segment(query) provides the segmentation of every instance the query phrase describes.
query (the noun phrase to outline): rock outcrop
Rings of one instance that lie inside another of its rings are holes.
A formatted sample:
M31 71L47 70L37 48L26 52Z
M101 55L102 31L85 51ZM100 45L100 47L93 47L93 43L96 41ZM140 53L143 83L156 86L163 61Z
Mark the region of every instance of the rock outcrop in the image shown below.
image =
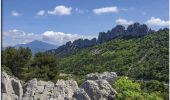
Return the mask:
M45 100L71 100L74 93L74 90L75 92L77 88L78 90L78 86L77 83L73 80L65 80L67 81L62 80L58 80L56 84L55 84L52 82L38 81L35 79L31 80L27 83L25 90L25 92L23 96L23 100L38 100L36 99Z
M9 76L4 72L2 72L1 83L2 90L1 88L1 90L2 94L1 92L2 98L2 100L22 100L23 90L22 86L21 85L20 80L13 78L12 78Z
M79 49L85 48L106 42L116 38L139 37L144 36L154 31L150 29L149 29L147 25L145 24L140 24L136 22L137 23L132 24L128 26L127 25L127 29L123 26L122 25L118 25L110 30L109 30L106 32L99 32L98 39L94 38L92 40L84 39L79 39L75 40L72 42L70 41L66 43L67 44L61 46L56 49L50 50L46 52L48 52L60 55L66 55L71 54L75 52Z
M86 39L78 39L72 42L70 41L66 43L66 44L61 46L56 49L50 50L46 52L48 52L56 54L63 55L74 53L74 51L77 51L75 50L80 49L88 47L93 46L97 44L97 40L98 39L94 38L90 40Z
M107 80L111 85L116 81L117 75L115 72L103 72L102 74L96 73L87 74L85 78L87 80Z
M144 24L135 23L130 25L126 28L128 29L125 29L125 27L121 25L117 25L116 27L111 30L107 32L100 32L98 38L98 43L102 43L113 39L115 38L130 37L137 37L144 36L150 33L151 32L151 28L150 30L146 24Z
M4 72L2 74L1 84L2 86L2 100L114 100L117 93L112 87L111 85L113 84L116 79L117 76L115 72L105 72L101 74L96 73L88 74L86 77L86 81L84 82L78 88L77 82L71 79L69 80L58 80L56 84L52 83L54 82L46 81L38 81L37 79L33 79L29 81L23 86L21 85L20 80L19 80L8 75ZM110 81L110 85L109 83Z
M92 100L108 100L110 98L111 100L115 100L114 99L117 93L112 87L106 80L88 80L84 82L80 87L81 89L82 87L91 99Z

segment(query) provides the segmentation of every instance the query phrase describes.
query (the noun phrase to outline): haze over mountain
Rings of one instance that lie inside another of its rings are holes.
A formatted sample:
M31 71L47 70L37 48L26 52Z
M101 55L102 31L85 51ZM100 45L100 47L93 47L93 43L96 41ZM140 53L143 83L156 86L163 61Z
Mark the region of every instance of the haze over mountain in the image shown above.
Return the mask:
M20 44L13 46L16 48L22 47L26 48L27 47L31 49L33 56L35 53L42 52L43 52L47 50L56 49L58 46L44 42L38 40L34 40L34 41L24 44Z

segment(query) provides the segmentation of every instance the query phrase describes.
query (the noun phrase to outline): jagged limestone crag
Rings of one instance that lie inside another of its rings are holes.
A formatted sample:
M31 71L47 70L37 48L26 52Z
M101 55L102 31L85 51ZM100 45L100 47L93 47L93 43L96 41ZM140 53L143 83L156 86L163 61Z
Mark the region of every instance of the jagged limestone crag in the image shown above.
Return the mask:
M78 39L72 42L70 41L66 43L66 44L61 46L56 49L50 50L47 52L56 53L60 55L64 55L70 53L68 54L73 53L74 53L75 50L80 49L87 47L93 46L97 44L97 42L96 38L94 38L90 40L86 39Z
M56 84L52 83L54 82L46 81L38 81L37 79L33 79L27 82L25 86L22 86L19 80L15 78L11 77L4 72L2 74L1 84L2 86L2 100L114 100L115 97L117 93L112 87L111 85L115 82L117 76L115 72L105 72L101 74L96 73L88 74L86 77L86 81L84 82L78 88L77 82L71 79L72 80L58 80ZM109 83L110 81L110 85Z
M100 32L98 37L98 41L96 42L101 43L102 43L113 39L119 37L137 37L144 36L150 33L151 33L152 30L148 28L149 27L145 24L134 23L134 24L129 25L126 30L125 27L121 25L118 25L110 31L106 32Z
M50 50L46 52L48 52L60 55L64 55L71 54L75 52L76 52L76 50L89 47L98 44L106 42L116 38L129 37L138 37L147 35L153 31L154 30L149 29L147 25L145 24L133 23L135 24L132 24L128 26L127 25L127 29L123 26L122 25L118 25L112 29L106 32L99 32L98 39L94 38L92 40L84 39L79 39L75 40L72 42L70 41L66 43L67 44L61 46L56 49Z

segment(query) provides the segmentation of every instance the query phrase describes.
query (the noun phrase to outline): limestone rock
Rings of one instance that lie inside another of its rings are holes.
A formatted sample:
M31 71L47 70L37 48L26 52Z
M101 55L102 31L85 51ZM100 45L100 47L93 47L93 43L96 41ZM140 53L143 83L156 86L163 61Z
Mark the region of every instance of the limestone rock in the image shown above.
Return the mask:
M104 100L102 99L106 100L111 97L113 98L111 99L114 99L116 94L118 93L112 88L112 86L105 80L89 80L85 81L80 87L83 88L91 99L92 100Z
M85 89L80 88L78 89L74 92L73 98L76 100L91 100L87 93L83 90Z
M78 86L76 82L77 81L71 80L65 80L67 81L62 80L58 80L54 88L54 89L56 92L56 93L58 99L64 98L63 99L71 100L74 93L74 90L75 92L77 88L78 90Z
M75 50L84 48L96 45L97 44L97 40L98 39L94 38L90 40L86 39L79 39L75 40L72 42L70 41L66 43L66 44L61 46L56 49L50 50L46 52L48 52L57 54L62 55L73 53L74 53Z
M147 35L149 33L149 29L147 25L145 24L140 25L139 23L135 23L133 24L132 24L127 27L126 36L131 36L135 37Z
M1 81L2 89L2 100L21 100L22 98L23 93L23 89L21 85L20 80L13 78L9 76L4 72L2 72L2 77Z
M116 81L117 75L115 72L104 72L102 73L98 74L100 73L95 73L87 74L85 78L87 79L85 80L101 80L99 79L107 80L111 85Z
M149 29L147 25L145 24L140 24L136 22L137 23L132 24L127 26L127 29L125 29L125 27L121 25L118 25L110 30L109 30L106 32L99 32L98 39L94 38L90 40L86 39L79 39L75 40L72 42L70 41L68 42L64 45L60 46L56 49L53 49L46 52L48 52L60 55L65 55L74 53L79 49L85 48L96 45L96 44L100 44L114 39L117 38L124 38L135 37L139 37L144 36L149 34L154 30Z
M56 84L52 83L54 82L47 81L49 82L43 81L38 81L35 79L29 81L26 87L26 91L24 96L23 99L24 100L30 99L37 100L37 99L44 100L71 100L75 90L78 89L78 85L77 85L76 81L72 80L65 80L67 81L62 80L58 80Z
M20 82L21 81L13 78L11 78L11 84L13 88L14 93L17 95L20 100L22 99L23 94L23 90L22 86Z
M115 98L116 92L111 86L108 82L110 80L115 80L116 76L117 77L116 73L112 72L105 72L101 74L96 73L87 75L86 79L87 79L79 88L76 81L72 80L58 80L56 84L52 83L54 82L46 81L37 81L37 79L33 79L27 82L25 86L24 87L20 84L20 80L19 80L16 78L8 76L5 72L2 72L2 77L1 81L2 87L2 91L1 96L2 94L2 100L111 100ZM24 93L23 91L24 89Z

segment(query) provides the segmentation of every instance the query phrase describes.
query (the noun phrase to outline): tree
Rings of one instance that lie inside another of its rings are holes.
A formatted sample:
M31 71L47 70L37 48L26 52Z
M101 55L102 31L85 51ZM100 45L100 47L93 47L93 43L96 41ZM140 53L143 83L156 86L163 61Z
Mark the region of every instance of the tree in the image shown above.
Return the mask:
M35 74L36 76L34 77L45 80L49 80L56 81L59 74L59 69L58 64L56 59L57 59L54 55L47 53L39 53L35 54L35 56L31 64L31 66L35 68L36 70L36 74Z
M30 60L32 56L31 50L28 48L24 48L20 47L19 49L16 49L12 47L8 47L3 51L2 52L2 65L3 65L11 69L12 72L15 76L20 77L20 76L22 72L22 70L24 67Z

